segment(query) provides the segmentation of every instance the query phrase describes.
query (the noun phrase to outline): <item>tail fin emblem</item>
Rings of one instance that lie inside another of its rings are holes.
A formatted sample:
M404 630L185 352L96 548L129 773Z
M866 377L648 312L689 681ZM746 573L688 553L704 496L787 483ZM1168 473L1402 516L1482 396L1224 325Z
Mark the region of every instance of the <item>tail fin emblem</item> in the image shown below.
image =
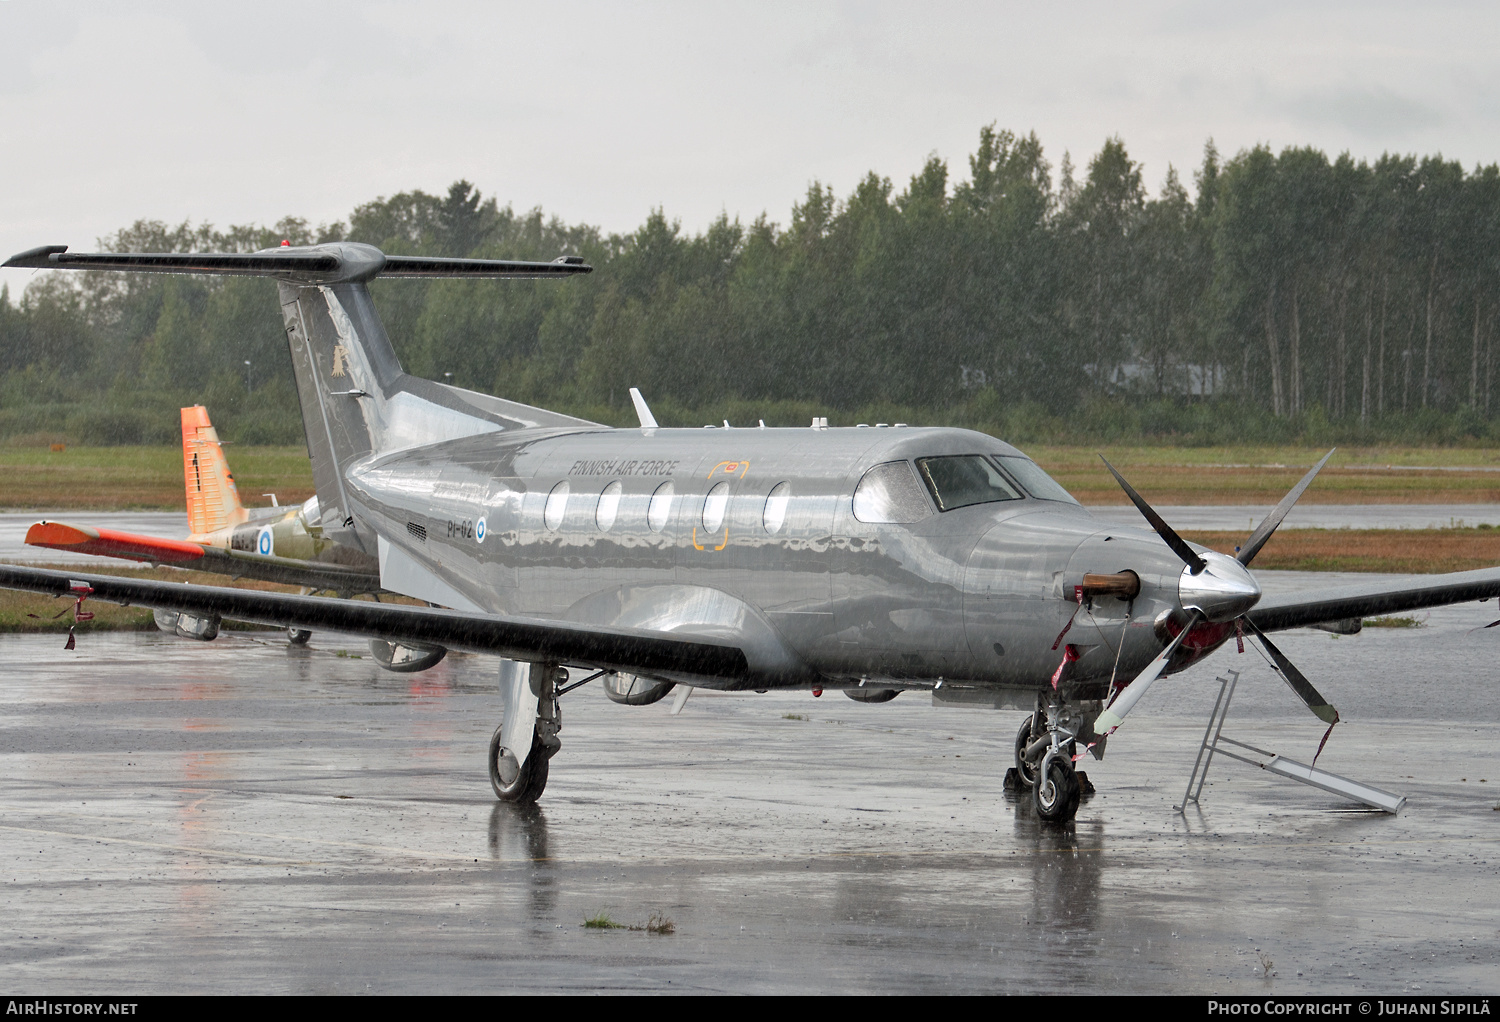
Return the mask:
M335 378L341 378L346 376L346 367L349 354L345 345L341 343L336 345L334 349L331 376Z

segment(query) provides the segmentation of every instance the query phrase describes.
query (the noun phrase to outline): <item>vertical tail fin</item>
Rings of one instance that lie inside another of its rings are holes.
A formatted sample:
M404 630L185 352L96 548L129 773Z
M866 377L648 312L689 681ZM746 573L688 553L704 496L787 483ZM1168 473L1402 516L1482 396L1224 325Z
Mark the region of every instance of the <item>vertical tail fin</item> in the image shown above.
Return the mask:
M598 428L589 421L405 375L381 324L365 284L377 276L423 278L557 278L592 272L580 257L564 256L549 263L389 255L359 243L331 243L247 253L74 253L59 245L44 246L10 257L4 267L266 276L277 280L325 538L374 553L374 536L363 536L344 484L348 466L372 454L492 431L534 428ZM247 520L207 415L199 408L182 410L190 521L195 535Z
M248 514L243 506L216 432L204 407L196 405L181 409L181 418L186 502L190 533L196 536L218 531L247 521Z

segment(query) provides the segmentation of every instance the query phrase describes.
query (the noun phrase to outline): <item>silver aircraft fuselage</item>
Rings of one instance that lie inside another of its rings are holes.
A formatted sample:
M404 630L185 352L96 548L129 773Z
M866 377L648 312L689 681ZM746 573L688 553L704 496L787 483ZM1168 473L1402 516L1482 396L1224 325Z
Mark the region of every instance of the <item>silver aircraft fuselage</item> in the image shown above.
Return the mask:
M1066 671L1069 697L1101 698L1112 675L1129 679L1162 650L1183 622L1182 563L1152 531L1102 525L1077 503L1027 497L939 511L934 503L920 522L876 525L856 518L851 497L864 474L876 465L930 456L969 454L1021 456L1015 448L986 435L956 428L885 428L538 429L464 437L365 459L348 467L345 477L352 510L380 534L382 573L396 575L403 556L452 588L446 603L494 613L731 638L745 647L752 673L740 683L665 674L668 680L735 688L883 686L930 688L943 680L1035 690L1053 675L1063 655L1059 632L1077 659ZM1140 593L1132 600L1106 596L1078 602L1073 589L1085 573L1127 570L1140 576ZM1193 631L1172 661L1176 669L1207 652L1231 633L1207 624Z

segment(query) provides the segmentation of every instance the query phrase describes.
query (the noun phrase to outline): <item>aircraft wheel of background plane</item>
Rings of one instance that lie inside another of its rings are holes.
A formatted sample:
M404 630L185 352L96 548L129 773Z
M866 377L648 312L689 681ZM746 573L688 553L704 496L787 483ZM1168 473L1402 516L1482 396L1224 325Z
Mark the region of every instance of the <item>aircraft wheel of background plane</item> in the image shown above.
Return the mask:
M298 646L306 645L310 640L312 633L310 630L288 627L286 630L287 637L290 644Z

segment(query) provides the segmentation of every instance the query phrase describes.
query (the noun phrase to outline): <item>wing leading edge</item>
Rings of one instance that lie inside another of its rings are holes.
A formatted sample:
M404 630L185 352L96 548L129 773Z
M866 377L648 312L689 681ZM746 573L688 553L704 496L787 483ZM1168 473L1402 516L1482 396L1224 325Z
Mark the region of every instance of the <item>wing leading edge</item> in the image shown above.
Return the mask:
M706 640L680 638L662 633L421 607L323 598L52 571L0 564L0 587L71 597L79 581L93 589L92 599L204 615L211 614L274 626L340 631L403 643L440 645L450 649L535 661L550 661L677 678L741 680L750 673L746 656L740 647Z
M1260 630L1269 632L1345 619L1407 611L1481 600L1500 596L1500 567L1427 576L1410 576L1389 582L1370 585L1360 584L1266 597L1247 616Z

